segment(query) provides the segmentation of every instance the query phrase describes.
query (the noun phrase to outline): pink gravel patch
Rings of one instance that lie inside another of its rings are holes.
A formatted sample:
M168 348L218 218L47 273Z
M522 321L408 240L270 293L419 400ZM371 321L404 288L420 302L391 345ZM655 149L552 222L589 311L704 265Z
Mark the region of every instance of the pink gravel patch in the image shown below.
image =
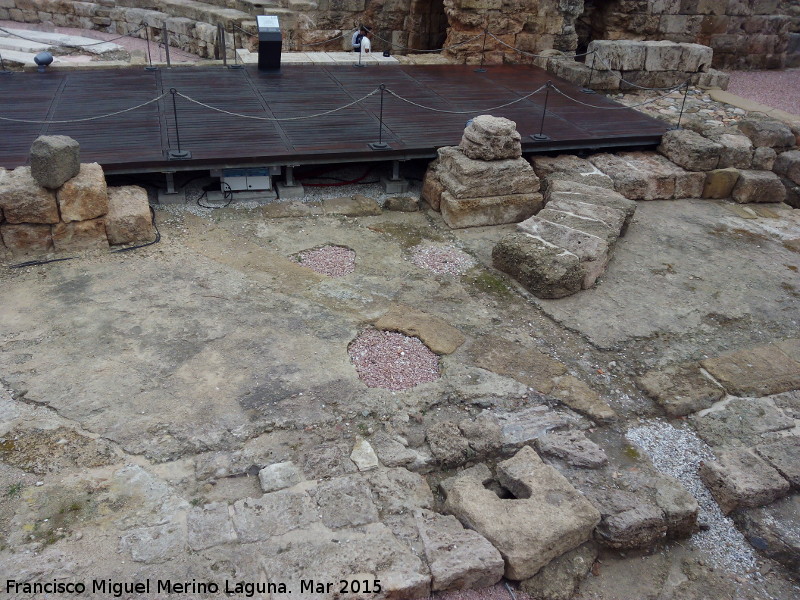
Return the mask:
M411 388L419 384L436 380L440 375L439 371L438 356L434 353L417 338L394 332L387 332L374 329L366 329L349 345L348 352L360 378L368 387L377 387L394 390L403 390Z
M476 261L468 254L454 247L450 246L419 245L411 248L411 262L416 266L433 272L437 274L457 275L461 275L476 264Z
M733 94L782 110L795 115L800 115L800 69L788 69L784 70L754 71L730 71L730 80L728 91Z
M331 277L341 277L354 272L355 268L355 260L356 254L354 250L345 247L332 245L328 245L322 247L301 252L297 256L297 261L304 266L309 268L321 274Z

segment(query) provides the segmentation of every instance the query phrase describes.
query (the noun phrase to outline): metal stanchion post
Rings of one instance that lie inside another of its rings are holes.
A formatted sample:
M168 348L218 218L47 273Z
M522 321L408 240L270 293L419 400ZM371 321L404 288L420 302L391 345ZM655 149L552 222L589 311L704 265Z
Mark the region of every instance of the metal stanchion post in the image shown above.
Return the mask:
M479 68L475 69L475 72L480 72L478 73L486 72L486 69L484 67L484 60L486 41L488 33L488 28L485 28L484 31L482 49L481 54L481 58Z
M168 152L168 159L187 159L191 158L191 152L182 149L181 146L177 108L176 101L177 90L171 87L170 92L172 96L173 112L175 124L177 150L170 149Z
M383 120L383 115L384 95L386 88L385 84L381 84L379 87L381 93L380 98L379 125L379 130L378 141L369 144L369 147L374 150L387 150L391 148L387 143L382 140Z
M592 60L590 70L589 78L586 87L581 89L582 92L588 94L595 94L596 92L592 89L591 89L594 71L596 54L592 53Z
M533 140L538 141L543 141L550 140L550 137L544 134L543 131L547 107L549 96L549 90L552 85L551 81L547 81L545 88L545 98L544 105L542 111L542 116L540 126L540 130L538 134L534 134L531 136Z
M147 46L148 61L149 65L144 69L150 71L154 71L158 70L158 67L153 66L152 62L151 49L150 37L149 32L149 26L144 23L145 27Z
M236 43L236 32L235 25L231 22L231 29L233 42L234 58L234 65L228 65L228 69L240 69L244 66L238 63L238 59Z
M681 129L681 122L684 111L686 100L688 93L689 85L690 81L688 79L684 84L684 95L682 100L681 107L678 120L676 126L672 129Z
M217 28L217 34L218 42L217 46L221 55L223 62L223 66L227 67L227 50L226 45L225 34L222 23L218 23Z
M169 34L167 28L166 21L162 28L162 42L164 46L165 51L165 55L167 67L171 67L170 53L169 44Z

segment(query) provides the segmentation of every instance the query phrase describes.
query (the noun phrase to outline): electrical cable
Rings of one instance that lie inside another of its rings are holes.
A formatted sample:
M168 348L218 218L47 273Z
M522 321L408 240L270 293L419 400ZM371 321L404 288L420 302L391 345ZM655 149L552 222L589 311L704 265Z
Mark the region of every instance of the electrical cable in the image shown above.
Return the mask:
M63 258L59 258L46 260L34 260L16 264L12 265L9 265L9 268L15 269L33 266L37 266L56 262L73 260L79 257L67 257Z
M323 176L315 177L307 177L304 179L297 179L302 182L304 186L315 187L338 187L357 184L366 185L370 183L377 183L380 181L370 182L364 182L363 180L370 174L373 168L369 166L361 176L351 180L347 180L335 177L327 177ZM306 183L307 179L333 179L334 183Z
M222 181L222 185L228 189L223 190L223 200L228 199L227 203L223 205L218 206L208 205L201 204L201 200L205 197L207 198L207 194L208 190L204 190L203 194L197 198L196 203L198 207L209 209L219 209L228 207L232 203L234 196L234 192L227 183L223 182Z

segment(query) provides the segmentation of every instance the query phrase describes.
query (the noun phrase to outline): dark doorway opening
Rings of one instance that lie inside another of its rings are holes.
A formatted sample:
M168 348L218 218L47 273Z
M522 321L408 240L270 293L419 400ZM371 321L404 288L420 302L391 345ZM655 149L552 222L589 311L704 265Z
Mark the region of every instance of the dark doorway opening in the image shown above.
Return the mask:
M408 47L414 50L432 50L441 49L447 36L448 20L445 13L444 0L412 0L410 12L406 22L406 29L409 33L408 40Z

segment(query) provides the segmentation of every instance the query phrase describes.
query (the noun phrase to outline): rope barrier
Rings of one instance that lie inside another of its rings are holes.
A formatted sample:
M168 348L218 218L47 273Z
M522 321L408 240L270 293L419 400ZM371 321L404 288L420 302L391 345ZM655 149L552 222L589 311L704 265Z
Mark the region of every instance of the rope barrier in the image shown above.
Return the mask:
M375 33L373 33L374 37L388 44L393 47L405 50L409 50L415 53L435 53L464 45L484 36L484 32L474 36L461 42L437 49L429 49L425 50L421 49L416 49L389 41L381 37Z
M252 115L247 115L230 111L204 103L181 93L177 91L177 95L186 100L195 104L214 111L233 116L257 120L278 122L308 119L324 116L330 114L346 109L355 105L380 92L379 88L376 89L356 100L345 105L326 111L309 115L305 115L293 117L275 118L277 117L264 117Z
M167 95L167 91L158 96L138 105L125 109L102 115L77 119L65 120L30 120L9 118L0 116L0 120L19 123L38 124L59 124L78 123L102 119L133 111L158 101Z
M544 55L532 53L523 50L509 44L505 42L490 32L487 32L489 36L493 38L502 45L519 53L525 55L536 58L553 58L553 56ZM577 54L564 55L565 58L569 57L573 58L591 55L596 54L597 50L592 50L594 51Z
M548 87L546 83L532 92L526 95L504 104L487 108L462 111L454 111L436 108L423 105L401 96L390 89L387 89L386 92L398 99L407 103L429 111L451 114L470 114L483 113L512 105L525 100Z
M686 81L672 88L664 89L665 93L639 103L630 105L623 105L614 107L600 106L589 104L581 101L565 93L553 85L552 88L558 93L564 97L569 99L578 104L584 106L591 108L607 110L613 110L630 109L649 104L657 101L665 97L670 93L679 89L685 86L689 87Z
M143 24L136 29L130 32L111 39L88 44L69 44L65 43L61 44L55 44L53 45L75 48L84 48L113 42L119 39L130 36L142 30L147 25ZM42 40L28 38L8 30L0 26L0 30L10 36L37 43L43 43Z
M317 46L324 45L338 40L346 37L347 33L344 32L339 35L333 38L332 38L318 42L306 42L301 39L299 42L300 46L313 46L311 47Z

